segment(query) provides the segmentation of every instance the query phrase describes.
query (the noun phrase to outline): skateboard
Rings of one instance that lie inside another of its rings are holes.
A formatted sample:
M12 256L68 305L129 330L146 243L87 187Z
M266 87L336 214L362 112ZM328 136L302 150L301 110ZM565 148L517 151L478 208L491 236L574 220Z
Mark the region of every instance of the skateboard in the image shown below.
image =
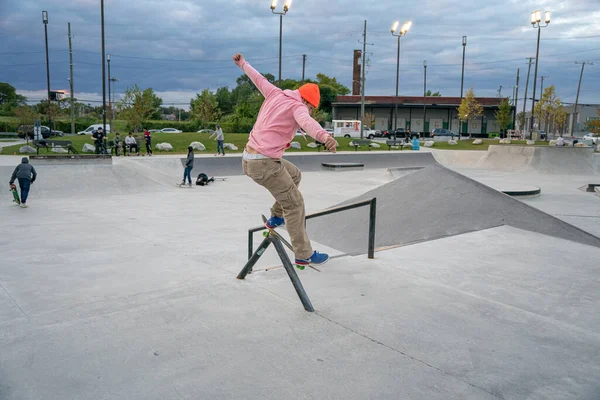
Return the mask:
M278 239L293 253L293 248L291 244L277 232L273 229L271 229L265 226L265 230L266 229L263 233L264 238L265 237L269 237L271 235ZM296 264L296 267L301 270L305 270L305 266ZM267 219L264 215L263 215L261 215L264 224L265 223L266 225ZM308 266L316 271L321 272L320 270L310 265L308 265Z
M17 190L15 185L11 185L10 191L12 192L13 196L13 203L14 201L17 205L21 204L19 194Z
M195 186L191 185L193 186L188 186L188 184L184 184L178 183L175 185L180 188L192 188Z

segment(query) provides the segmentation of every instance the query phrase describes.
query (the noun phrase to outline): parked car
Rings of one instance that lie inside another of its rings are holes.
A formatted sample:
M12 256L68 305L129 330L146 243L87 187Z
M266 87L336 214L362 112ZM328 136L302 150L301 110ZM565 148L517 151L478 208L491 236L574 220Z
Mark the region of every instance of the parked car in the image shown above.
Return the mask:
M325 129L326 132L332 136L334 136L334 130L332 129Z
M208 133L212 135L215 131L216 130L210 129L201 129L196 132L198 133Z
M27 136L30 140L34 138L34 126L30 125L20 125L17 131L18 137L23 138ZM41 126L41 133L43 138L46 139L52 136L62 136L65 134L61 131L53 130L46 126Z
M457 133L448 129L438 128L436 128L432 130L431 134L431 138L435 140L442 141L447 141L454 138L455 137L459 137Z
M162 131L160 130L156 129L152 129L147 132L152 133L157 133Z
M160 132L165 133L182 133L182 131L174 128L164 128L160 130Z
M386 136L392 140L394 140L397 138L405 138L406 136L406 130L403 128L398 128L394 130L390 130Z
M583 140L593 140L591 141L595 144L598 144L598 136L596 136L592 133L589 133L583 136Z
M103 127L103 124L95 124L91 125L83 131L78 132L77 134L80 135L92 135L93 131ZM106 124L106 133L111 133L111 128L110 124Z

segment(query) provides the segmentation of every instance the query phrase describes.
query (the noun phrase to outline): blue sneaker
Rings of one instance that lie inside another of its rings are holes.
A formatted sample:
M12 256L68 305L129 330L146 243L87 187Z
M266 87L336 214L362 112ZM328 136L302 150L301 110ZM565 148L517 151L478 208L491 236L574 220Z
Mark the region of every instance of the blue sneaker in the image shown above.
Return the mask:
M280 217L272 216L266 221L265 226L270 229L274 229L280 226L285 224L284 218Z
M300 269L304 269L304 266L311 265L321 265L325 263L329 260L329 256L327 254L314 251L313 255L310 258L306 259L295 259L295 263Z

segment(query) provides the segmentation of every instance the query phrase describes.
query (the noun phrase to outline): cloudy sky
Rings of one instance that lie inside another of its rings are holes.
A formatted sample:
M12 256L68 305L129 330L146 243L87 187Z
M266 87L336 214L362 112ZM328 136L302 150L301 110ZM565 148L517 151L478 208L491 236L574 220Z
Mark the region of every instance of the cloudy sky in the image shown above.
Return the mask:
M552 11L552 23L542 31L538 77L545 76L545 86L553 84L564 103L574 102L581 66L574 62L594 61L596 65L586 65L579 103L600 103L600 10L597 0L378 0L359 2L352 0L294 0L290 11L283 18L283 78L301 79L303 53L307 55L306 74L309 78L321 73L333 76L351 88L353 50L362 48L363 24L367 20L368 64L366 82L366 95L395 95L397 39L391 36L390 27L395 20L413 20L412 28L401 42L400 95L419 95L423 93L423 60L427 60L427 88L448 96L459 96L462 54L461 37L468 36L465 72L465 88L473 87L477 96L496 96L501 85L503 96L512 96L518 67L521 77L519 97L522 101L528 66L526 59L535 56L537 32L529 23L530 13L537 9ZM260 72L270 72L278 76L279 17L270 12L270 0L105 0L105 24L106 52L112 55L111 74L119 79L115 88L117 95L133 84L154 89L168 104L185 107L191 96L205 88L234 87L240 71L231 60L231 55L240 51ZM98 101L102 94L101 70L100 0L0 0L0 81L9 82L32 101L45 97L46 83L42 10L48 10L51 89L68 89L69 65L67 22L71 23L73 37L75 94L81 100ZM529 94L531 98L534 70L532 66ZM276 10L281 11L283 0L279 0Z

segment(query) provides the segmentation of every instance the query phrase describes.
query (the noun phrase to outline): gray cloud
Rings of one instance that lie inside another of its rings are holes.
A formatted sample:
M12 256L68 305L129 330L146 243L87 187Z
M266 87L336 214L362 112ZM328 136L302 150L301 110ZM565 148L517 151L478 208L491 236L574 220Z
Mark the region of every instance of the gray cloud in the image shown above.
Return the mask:
M535 56L536 32L528 23L530 11L541 8L553 11L553 20L549 27L543 28L538 76L548 76L545 85L555 84L564 102L574 102L580 67L575 61L600 60L600 27L596 22L600 16L594 0L572 0L554 1L530 0L491 2L472 0L405 0L400 7L397 1L385 0L374 2L295 0L289 13L283 17L283 77L301 78L302 54L307 54L306 76L313 77L319 72L334 76L350 87L353 50L361 48L363 21L367 19L368 61L366 95L394 95L397 40L388 32L394 20L413 20L413 28L401 41L400 93L407 95L420 95L423 89L423 60L427 60L428 88L446 95L459 95L462 51L461 36L468 36L465 88L474 87L476 95L494 97L502 84L502 95L512 95L517 67L521 72L520 94L522 98L527 70L526 58ZM129 1L105 0L105 31L107 52L112 54L111 74L119 79L117 93L133 83L162 92L166 103L184 103L197 91L226 85L233 86L240 72L230 60L233 53L240 51L261 71L277 75L278 61L279 17L270 13L268 0L180 0L168 2L155 0ZM0 42L0 80L9 82L20 90L42 93L46 85L45 74L44 34L40 10L47 9L50 16L49 32L52 89L67 89L68 82L67 22L71 22L74 37L75 82L77 91L90 97L101 92L100 12L97 0L73 0L67 3L61 0L1 0L0 5L0 36L10 39ZM599 63L586 69L579 102L600 102L596 94L600 88L600 74L596 73Z

